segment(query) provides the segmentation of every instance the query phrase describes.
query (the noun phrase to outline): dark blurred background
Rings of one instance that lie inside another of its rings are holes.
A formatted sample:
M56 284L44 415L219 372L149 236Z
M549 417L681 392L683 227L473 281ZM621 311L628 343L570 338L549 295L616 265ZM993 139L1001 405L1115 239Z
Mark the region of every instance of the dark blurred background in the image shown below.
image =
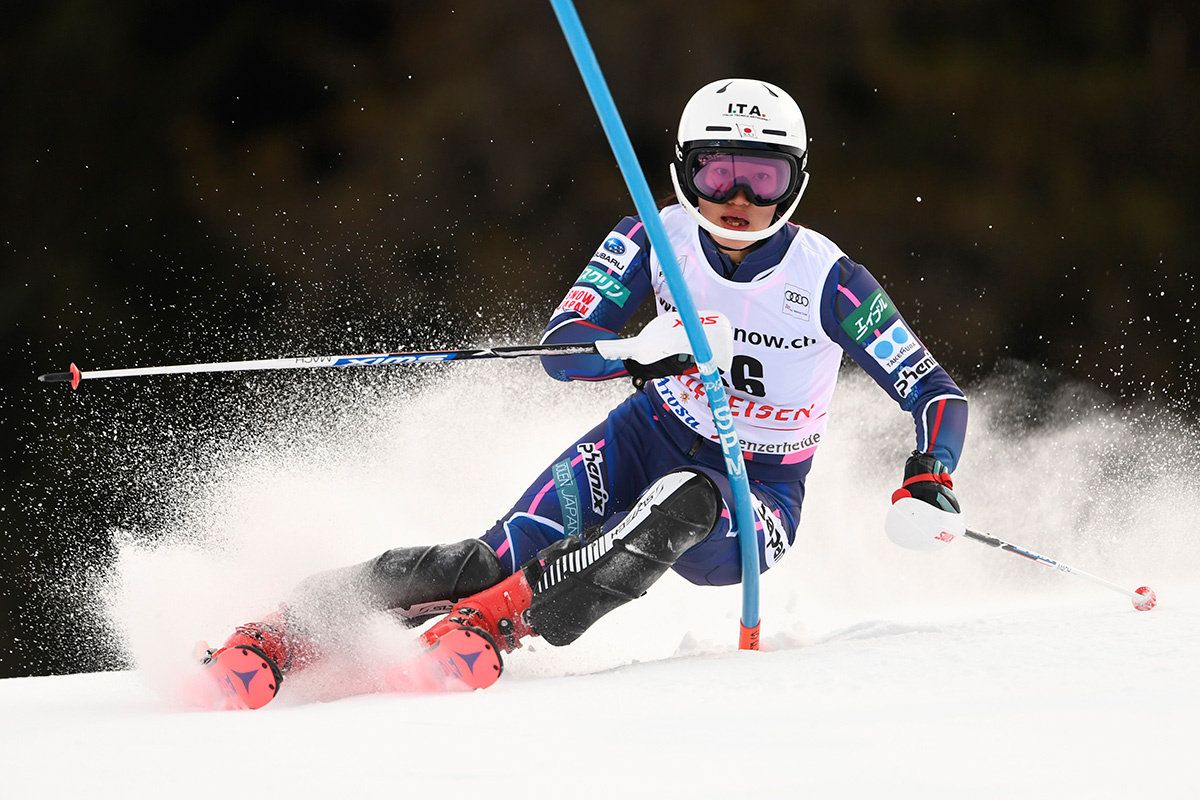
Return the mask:
M531 308L533 329L631 203L547 2L117 2L49 0L0 7L0 269L0 431L0 677L105 667L71 639L77 619L61 583L66 552L76 568L105 553L108 527L140 519L121 480L88 460L96 435L119 438L119 428L95 424L117 406L136 416L145 391L180 407L211 400L178 388L185 380L130 387L102 384L111 406L32 379L76 360L84 369L470 343L470 337L504 334L514 308ZM1156 402L1194 413L1197 220L1200 114L1196 4L1141 2L603 2L581 0L580 11L656 195L670 191L666 168L679 111L694 89L721 76L759 77L789 89L807 115L812 183L795 219L824 233L876 273L949 370L968 385L1011 358L1091 383L1116 403ZM235 393L252 384L213 379L204 391ZM132 454L159 441L121 442Z

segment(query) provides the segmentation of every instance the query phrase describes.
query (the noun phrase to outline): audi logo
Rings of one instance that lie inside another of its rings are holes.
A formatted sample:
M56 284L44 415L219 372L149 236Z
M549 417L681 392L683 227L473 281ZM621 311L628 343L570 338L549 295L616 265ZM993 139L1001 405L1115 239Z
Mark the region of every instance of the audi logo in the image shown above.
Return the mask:
M797 304L804 307L809 307L809 298L808 296L795 291L785 291L785 300L788 302Z

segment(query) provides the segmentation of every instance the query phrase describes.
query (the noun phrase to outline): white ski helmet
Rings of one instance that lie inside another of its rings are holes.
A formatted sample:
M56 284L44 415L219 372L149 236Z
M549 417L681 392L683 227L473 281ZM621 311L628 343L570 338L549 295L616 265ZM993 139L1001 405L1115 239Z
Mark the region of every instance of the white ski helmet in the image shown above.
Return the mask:
M762 240L776 233L793 214L808 183L806 126L801 111L793 99L779 87L758 80L737 78L715 81L698 90L687 103L681 116L671 177L679 203L705 229L726 239L750 242ZM698 198L720 203L742 190L753 205L761 206L778 205L775 221L762 231L738 231L724 228L706 219L699 211ZM713 178L714 162L722 177L718 180ZM759 187L754 176L762 176L767 183Z

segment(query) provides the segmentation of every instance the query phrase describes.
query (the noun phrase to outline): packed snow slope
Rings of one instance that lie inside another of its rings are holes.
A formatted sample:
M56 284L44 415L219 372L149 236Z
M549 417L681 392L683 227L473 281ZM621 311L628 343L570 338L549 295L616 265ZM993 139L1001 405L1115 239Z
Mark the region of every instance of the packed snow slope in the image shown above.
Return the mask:
M1192 751L1200 736L1200 552L1192 519L1198 500L1195 433L1163 413L1118 415L1073 392L1032 403L1018 383L997 380L973 390L968 450L954 478L970 524L1134 588L1144 583L1158 590L1159 608L1140 614L1120 595L966 540L935 556L899 550L882 535L882 519L911 441L910 421L872 385L846 374L827 439L817 455L796 546L763 580L764 652L736 652L739 588L696 588L670 574L644 598L610 614L569 649L536 642L509 657L504 678L484 693L421 695L375 693L380 666L414 635L380 619L321 668L289 677L276 703L257 713L211 713L182 710L172 696L197 638L215 639L274 606L305 573L373 556L388 547L478 536L557 453L624 395L625 385L555 385L530 364L463 364L421 374L308 386L247 408L215 410L238 425L209 427L159 460L134 452L145 501L162 510L152 525L114 533L113 560L78 598L101 623L95 635L118 642L135 670L0 682L0 797L199 797L233 790L274 796L423 797L479 791L486 797L798 797L1051 797L1194 796Z

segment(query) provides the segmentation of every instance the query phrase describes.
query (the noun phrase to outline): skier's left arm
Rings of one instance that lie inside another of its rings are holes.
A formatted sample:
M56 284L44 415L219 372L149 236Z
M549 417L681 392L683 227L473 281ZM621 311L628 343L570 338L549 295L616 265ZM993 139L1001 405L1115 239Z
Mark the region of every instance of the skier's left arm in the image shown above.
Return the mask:
M950 474L961 456L967 421L967 403L962 391L926 348L868 269L843 256L833 265L822 293L821 310L822 325L827 334L902 407L913 416L916 432L916 447L904 466L901 486L893 493L884 531L895 544L918 550L936 549L963 535L965 528Z
M821 316L823 329L902 408L913 415L916 435L916 452L930 454L951 473L961 457L967 422L967 403L963 392L915 334L873 275L863 266L843 256L831 269L822 293Z

